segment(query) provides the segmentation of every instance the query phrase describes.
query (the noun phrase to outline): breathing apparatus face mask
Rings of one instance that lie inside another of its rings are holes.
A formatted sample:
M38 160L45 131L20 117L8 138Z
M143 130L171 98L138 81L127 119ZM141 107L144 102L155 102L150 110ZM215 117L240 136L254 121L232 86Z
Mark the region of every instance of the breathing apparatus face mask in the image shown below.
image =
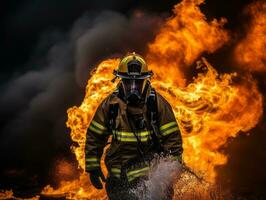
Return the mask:
M121 78L121 83L122 87L121 88L123 92L123 97L126 101L129 104L134 105L138 105L143 102L145 94L144 95L146 86L149 81L148 80L152 73L148 72L142 72L142 65L143 65L139 60L135 59L133 59L127 63L127 71L125 72L120 72L117 76Z
M140 103L143 97L143 92L145 87L146 81L146 79L122 79L122 85L125 97L125 98L129 104L131 104L136 105Z

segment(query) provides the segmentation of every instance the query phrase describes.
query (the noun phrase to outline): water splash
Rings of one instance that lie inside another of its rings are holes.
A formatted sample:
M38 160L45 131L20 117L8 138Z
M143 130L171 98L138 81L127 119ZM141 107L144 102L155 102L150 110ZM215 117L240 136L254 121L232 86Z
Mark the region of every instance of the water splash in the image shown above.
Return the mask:
M139 200L165 200L169 199L178 200L211 200L232 199L232 195L220 187L214 184L199 180L193 173L183 170L184 169L181 164L177 161L173 161L168 157L158 157L151 163L151 169L149 173L148 178L143 180L137 184L135 188L130 190L130 193Z
M136 187L135 188L130 190L131 193L135 193L133 194L139 198L137 199L144 200L160 200L167 199L167 197L172 196L173 196L174 192L173 187L174 182L179 178L181 174L182 168L181 164L177 161L174 161L167 157L159 157L155 159L154 160L151 165L151 169L149 173L148 178L138 183Z

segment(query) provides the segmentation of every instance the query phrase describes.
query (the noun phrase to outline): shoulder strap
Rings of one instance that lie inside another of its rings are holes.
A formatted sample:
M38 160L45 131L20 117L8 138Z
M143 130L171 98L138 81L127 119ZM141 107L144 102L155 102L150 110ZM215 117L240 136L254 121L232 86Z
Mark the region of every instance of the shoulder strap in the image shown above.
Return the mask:
M114 129L115 127L115 121L118 115L119 104L117 103L115 104L110 104L109 111L109 127L110 129Z
M116 119L118 115L119 105L118 103L114 104L110 104L108 116L108 131L111 133L113 133L113 131L116 131ZM113 134L114 139L116 139L116 133Z
M149 97L147 99L147 110L150 122L149 120L149 122L152 129L152 134L151 134L153 142L155 149L157 149L158 153L162 153L164 150L159 138L160 134L158 118L158 109L156 92L152 87L151 90Z
M155 89L151 88L150 94L147 99L146 106L147 104L147 110L148 116L150 120L150 121L154 121L156 124L157 126L158 122L158 112L157 97Z
M117 116L118 116L119 104L117 103L111 103L109 104L108 117L108 131L112 132L112 130L115 130L116 124L115 124ZM116 96L118 93L117 89L112 95L112 96Z

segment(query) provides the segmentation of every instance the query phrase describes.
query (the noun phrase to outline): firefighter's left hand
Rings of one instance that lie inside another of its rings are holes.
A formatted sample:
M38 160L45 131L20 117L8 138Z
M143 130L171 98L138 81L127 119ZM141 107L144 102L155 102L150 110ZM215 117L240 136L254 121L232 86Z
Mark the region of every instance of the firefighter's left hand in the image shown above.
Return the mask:
M100 179L104 182L106 181L105 177L102 172L101 169L96 169L94 170L89 172L90 176L91 183L92 183L94 187L98 189L102 189L103 187L102 183L101 183Z

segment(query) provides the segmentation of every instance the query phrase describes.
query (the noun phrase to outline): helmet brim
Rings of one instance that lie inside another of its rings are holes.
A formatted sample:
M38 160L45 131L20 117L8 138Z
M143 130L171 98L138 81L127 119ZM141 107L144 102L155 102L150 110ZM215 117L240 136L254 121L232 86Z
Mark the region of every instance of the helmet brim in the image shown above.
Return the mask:
M116 70L114 70L113 74L118 77L124 79L143 79L150 78L153 74L153 72L151 71L145 72L140 74L139 76L139 74L133 75L135 74L121 73L120 73Z

